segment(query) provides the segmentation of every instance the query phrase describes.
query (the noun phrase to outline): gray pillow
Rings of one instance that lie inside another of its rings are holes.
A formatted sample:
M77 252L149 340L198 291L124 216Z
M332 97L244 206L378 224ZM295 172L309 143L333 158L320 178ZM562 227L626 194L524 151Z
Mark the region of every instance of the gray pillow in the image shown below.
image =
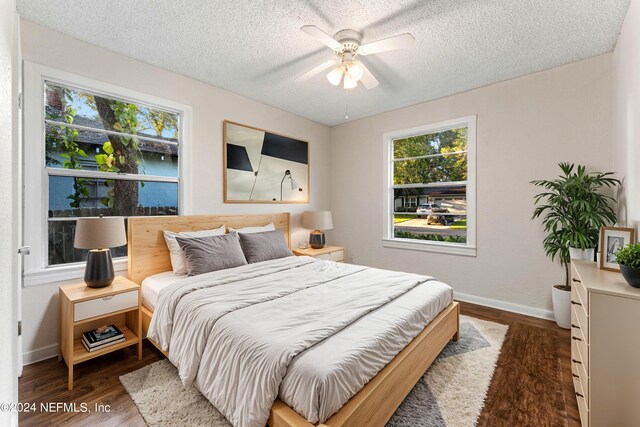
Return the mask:
M239 233L240 238L244 255L249 264L263 261L291 256L293 255L288 248L283 235L279 229L274 231L269 231L249 234Z
M235 267L247 264L238 237L234 235L227 234L194 238L184 238L176 236L176 240L184 252L187 263L187 272L188 276L192 276L214 271Z

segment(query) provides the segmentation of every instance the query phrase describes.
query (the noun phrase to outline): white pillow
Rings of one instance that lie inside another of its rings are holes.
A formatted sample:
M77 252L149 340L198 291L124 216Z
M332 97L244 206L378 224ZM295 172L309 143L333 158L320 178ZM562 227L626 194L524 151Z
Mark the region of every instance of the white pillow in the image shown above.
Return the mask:
M187 261L184 253L180 246L176 240L176 237L187 238L194 238L221 235L226 234L226 226L224 225L216 229L210 230L183 232L176 233L167 230L163 231L166 244L169 250L173 272L178 275L182 275L187 274Z
M268 231L275 231L276 229L274 223L271 223L264 226L250 227L246 227L239 229L234 229L230 227L229 230L230 234L233 231L243 234L247 234L258 233Z

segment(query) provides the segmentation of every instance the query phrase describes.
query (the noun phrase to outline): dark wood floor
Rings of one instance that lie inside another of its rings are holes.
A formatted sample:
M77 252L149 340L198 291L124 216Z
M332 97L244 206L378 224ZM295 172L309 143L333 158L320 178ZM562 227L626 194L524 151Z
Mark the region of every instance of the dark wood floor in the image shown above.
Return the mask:
M510 326L478 425L483 427L510 426L580 426L579 417L571 378L570 363L570 332L560 329L552 322L470 304L462 303L462 313L470 316L505 324ZM76 403L81 411L80 403L84 402L92 412L39 412L20 413L20 426L65 425L144 426L145 424L136 407L120 383L118 377L161 359L163 355L145 341L142 361L137 361L134 350L129 348L80 364L76 366L74 390L68 392L66 383L67 375L66 365L54 358L25 367L19 382L20 403L58 402ZM93 412L95 404L109 405L110 412Z

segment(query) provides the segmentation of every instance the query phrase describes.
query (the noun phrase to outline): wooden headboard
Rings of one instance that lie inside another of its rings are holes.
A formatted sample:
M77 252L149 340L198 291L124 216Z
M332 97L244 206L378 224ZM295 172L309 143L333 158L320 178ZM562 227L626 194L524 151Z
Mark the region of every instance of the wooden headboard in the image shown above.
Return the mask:
M240 228L252 226L261 226L272 223L283 233L288 246L291 247L290 240L290 213L277 213L275 214L234 215L165 216L128 218L128 278L137 284L141 284L144 279L151 275L171 270L170 256L163 235L163 231L167 230L175 232L193 231L218 228L224 224L229 228Z

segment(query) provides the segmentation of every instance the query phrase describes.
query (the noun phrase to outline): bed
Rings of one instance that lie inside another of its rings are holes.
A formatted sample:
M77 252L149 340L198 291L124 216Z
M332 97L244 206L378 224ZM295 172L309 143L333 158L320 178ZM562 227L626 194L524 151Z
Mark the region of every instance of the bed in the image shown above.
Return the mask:
M268 424L272 427L289 426L341 426L384 425L411 389L449 340L458 338L459 324L459 306L447 295L446 286L432 279L428 286L408 285L405 293L364 316L348 321L346 328L337 323L333 336L318 337L318 342L303 350L290 361L277 391L277 398L269 410ZM184 279L165 272L171 269L168 252L162 236L162 230L187 231L217 228L223 224L235 228L258 226L273 222L289 242L289 214L129 218L129 278L137 283L143 283L143 329L146 333L156 308L158 295L164 287L183 288L198 287L199 278ZM235 281L233 289L252 283L252 276L264 275L264 269L270 269L284 290L289 285L296 293L289 301L293 303L305 292L316 292L310 287L299 293L302 280L286 280L290 270L299 275L306 270L309 277L316 275L335 275L331 282L337 301L361 301L363 307L380 292L369 292L374 296L347 297L361 291L352 288L367 277L382 278L385 273L389 277L377 281L379 287L390 281L406 279L393 272L376 271L346 264L342 265L305 257L292 257L253 265L234 272L215 273L206 281ZM190 380L211 400L216 397L215 381L206 380L212 371L209 367L214 359L207 359L209 352L193 351L203 359L198 372ZM377 342L365 331L377 331L376 328L401 331L393 341L383 334ZM326 374L314 383L304 376L313 367ZM344 361L348 359L359 361L359 371L355 374ZM413 313L424 313L427 325L419 324ZM216 300L225 295L224 287L218 286ZM334 303L325 301L322 312L331 310ZM166 354L166 345L151 341ZM428 307L420 303L428 299L436 302ZM358 389L344 392L345 385ZM162 307L155 316L165 316ZM315 393L319 390L324 397L320 400ZM307 309L312 316L315 306ZM233 315L219 318L233 320ZM179 345L171 348L178 354ZM340 281L350 285L340 287ZM228 349L241 348L236 344ZM182 279L179 286L172 285ZM317 299L319 308L323 301ZM242 313L250 316L250 310Z

